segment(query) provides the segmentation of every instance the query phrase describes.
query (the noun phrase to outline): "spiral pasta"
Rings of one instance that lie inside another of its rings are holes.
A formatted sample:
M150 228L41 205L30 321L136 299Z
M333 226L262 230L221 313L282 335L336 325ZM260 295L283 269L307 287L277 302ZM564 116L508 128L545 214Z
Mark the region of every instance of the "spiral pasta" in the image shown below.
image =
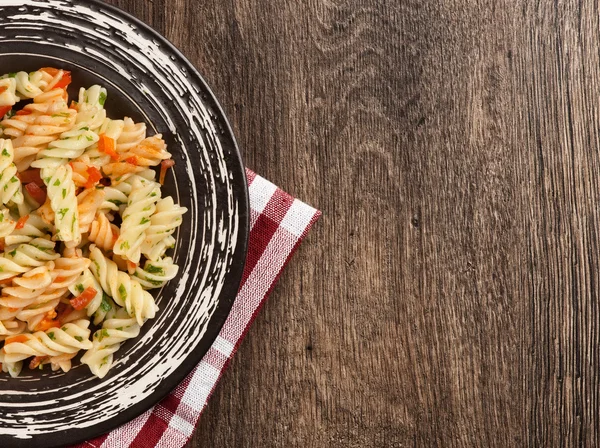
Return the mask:
M104 108L104 105L107 95L106 89L98 85L94 85L88 89L80 88L77 108L78 111L76 123L86 123L89 127L91 131L96 133L104 123L106 119L106 112Z
M117 241L119 234L119 229L115 224L111 224L105 213L99 212L93 222L92 222L88 237L89 241L95 243L100 248L106 252L112 251L115 243Z
M115 354L123 342L138 336L141 326L156 316L159 307L149 290L161 287L178 274L178 267L166 251L175 244L174 234L186 210L168 196L161 200L161 183L156 182L156 166L172 167L171 155L161 134L146 136L146 124L127 117L121 120L108 117L105 107L108 91L99 85L79 89L78 97L69 104L67 89L72 77L68 71L47 67L31 73L19 72L0 76L0 237L0 371L16 377L23 367L69 371L78 353L83 352L81 359L97 377L105 377L116 360Z
M31 163L33 167L46 169L51 168L55 168L66 163L70 159L74 159L82 155L85 149L98 141L98 135L89 129L89 124L85 123L80 123L70 130L62 133L58 139L51 142L47 149L42 149L38 154L38 159Z
M89 327L90 321L81 319L83 320L65 324L62 328L53 328L48 330L22 334L23 337L16 340L17 336L5 340L5 344L3 350L5 354L4 359L7 362L12 363L24 360L32 356L48 356L52 357L67 353L76 353L81 350L87 350L92 347L92 343L89 339L90 332Z
M37 156L40 151L47 148L48 144L57 140L61 134L71 130L75 123L76 111L67 107L66 99L66 91L62 89L56 89L42 94L35 98L33 103L26 105L23 109L24 114L17 114L8 119L3 120L0 124L4 127L4 134L14 137L13 143L15 150L15 163L19 171L27 169Z
M182 223L182 216L188 209L175 204L171 196L157 201L155 213L150 216L150 225L145 232L146 237L141 247L142 253L150 260L158 260L175 241L171 236L174 232Z
M42 93L41 86L42 88L43 75L36 73L31 77L27 72L22 71L20 72L3 75L8 79L12 78L15 82L15 102L11 103L13 105L21 99L33 98Z
M13 78L5 78L0 80L0 107L5 106L12 106L16 104L19 100L16 94L16 80Z
M134 276L143 288L146 289L160 288L167 282L175 277L178 271L178 267L169 256L155 261L147 260L143 269L139 266L136 268Z
M12 141L8 139L0 139L0 198L3 204L6 204L11 201L17 204L23 203L23 195L20 181L16 174L17 174L17 169L13 161L14 153Z
M114 246L114 253L125 257L129 260L135 263L139 262L141 254L141 248L146 234L145 232L150 226L150 217L154 212L156 208L156 203L160 198L160 186L153 182L148 182L142 183L141 179L136 179L132 186L132 190L128 198L128 204L123 214L123 221L121 227L121 232Z
M95 218L98 209L104 201L105 193L103 189L95 189L91 188L85 190L77 196L78 207L77 205L79 220L79 227L80 233L85 233L89 231L91 225Z
M42 219L40 215L36 212L29 214L20 227L16 230L16 224L12 219L9 212L6 218L6 210L4 217L0 223L0 229L2 228L2 224L7 221L10 221L10 225L13 229L10 234L4 236L6 246L13 246L23 243L27 243L37 238L45 238L48 234L53 233L53 226Z
M72 168L68 165L60 165L56 169L48 168L41 172L47 187L47 191L54 217L57 238L61 241L79 243L81 236L79 229L79 220L78 205L75 187L72 177Z
M81 358L82 363L87 364L92 372L99 378L103 378L113 364L113 355L119 348L122 343L129 339L132 339L138 336L140 331L140 326L138 322L127 314L125 310L121 308L112 316L104 321L101 329L94 333L92 346Z
M5 208L0 207L0 238L6 238L10 236L15 230L16 226L16 222L13 220L9 210Z
M116 149L118 154L123 154L141 143L146 136L146 127L145 123L135 123L131 118L127 117L124 120L123 128L117 140L117 144Z
M22 267L29 267L31 268L40 266L49 261L54 260L60 256L54 251L55 243L44 238L36 238L26 243L20 244L14 248L6 248L3 258L17 264ZM0 258L0 267L2 262Z
M98 247L92 247L90 251L90 259L92 262L90 269L94 276L101 285L103 290L120 306L125 308L129 315L136 318L139 325L143 325L146 319L152 319L158 309L151 294L144 290L136 279L124 272L119 270L115 262L105 257Z

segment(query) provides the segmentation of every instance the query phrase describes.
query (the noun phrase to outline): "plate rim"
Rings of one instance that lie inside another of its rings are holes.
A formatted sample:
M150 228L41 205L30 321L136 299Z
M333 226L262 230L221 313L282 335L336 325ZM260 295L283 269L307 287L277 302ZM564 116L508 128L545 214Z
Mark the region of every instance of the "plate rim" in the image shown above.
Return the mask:
M247 176L240 149L230 122L215 94L208 83L191 61L166 37L154 28L128 12L116 6L97 0L78 0L78 5L86 4L98 8L99 12L108 11L133 24L144 34L146 39L150 35L164 45L167 49L187 71L209 97L207 102L203 97L203 102L208 103L216 114L215 120L224 128L224 135L231 141L232 151L228 156L239 171L232 179L232 188L238 197L239 209L238 214L240 227L238 233L236 247L244 257L243 261L232 265L229 275L235 281L228 281L223 287L216 307L206 326L206 330L200 341L190 349L187 356L171 374L164 378L152 394L130 407L120 412L115 416L88 428L67 429L45 435L35 435L30 439L19 440L26 443L35 443L36 438L45 437L51 434L58 435L63 442L47 446L51 448L81 443L108 433L114 429L134 419L150 409L169 395L202 360L214 343L230 313L242 280L248 249L250 226L250 209ZM85 432L89 435L76 436L78 432ZM74 434L75 437L69 438L67 434Z

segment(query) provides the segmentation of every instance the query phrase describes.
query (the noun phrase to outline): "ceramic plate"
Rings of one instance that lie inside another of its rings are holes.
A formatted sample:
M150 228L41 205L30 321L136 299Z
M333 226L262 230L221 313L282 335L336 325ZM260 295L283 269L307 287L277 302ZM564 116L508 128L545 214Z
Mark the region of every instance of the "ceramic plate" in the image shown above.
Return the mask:
M127 14L97 1L35 0L0 0L0 72L31 71L46 65L71 70L73 79L71 98L79 87L100 84L108 89L107 112L112 119L127 116L147 124L149 134L162 133L177 164L163 190L189 209L178 234L174 257L180 268L178 276L159 291L153 290L160 309L157 318L145 324L139 337L124 344L117 353L116 363L105 378L100 380L92 376L87 366L75 362L72 371L65 373L24 369L16 380L0 373L0 447L50 447L74 443L100 435L144 412L171 391L198 363L214 341L230 309L239 285L246 254L248 229L248 197L244 170L232 133L220 107L206 84L191 65L173 46L151 29Z

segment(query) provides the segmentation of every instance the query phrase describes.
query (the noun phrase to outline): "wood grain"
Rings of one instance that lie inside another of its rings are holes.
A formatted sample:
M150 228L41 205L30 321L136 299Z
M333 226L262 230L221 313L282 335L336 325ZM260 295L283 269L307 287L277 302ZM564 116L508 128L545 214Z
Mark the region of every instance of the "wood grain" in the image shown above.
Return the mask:
M321 210L325 215L292 261L217 388L188 448L212 447L515 446L599 446L599 221L600 9L597 1L536 0L201 0L109 0L145 21L174 42L208 80L229 117L249 167Z

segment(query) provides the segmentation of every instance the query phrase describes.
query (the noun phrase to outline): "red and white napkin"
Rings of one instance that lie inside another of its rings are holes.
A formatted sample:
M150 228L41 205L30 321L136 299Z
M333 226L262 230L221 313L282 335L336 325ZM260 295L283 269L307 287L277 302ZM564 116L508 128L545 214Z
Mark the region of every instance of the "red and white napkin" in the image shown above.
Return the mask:
M126 424L105 435L78 445L72 448L182 448L192 435L201 414L219 379L289 260L320 215L319 211L294 198L252 171L246 170L248 182L251 213L248 254L240 288L230 313L218 337L201 362L171 394L153 408Z

